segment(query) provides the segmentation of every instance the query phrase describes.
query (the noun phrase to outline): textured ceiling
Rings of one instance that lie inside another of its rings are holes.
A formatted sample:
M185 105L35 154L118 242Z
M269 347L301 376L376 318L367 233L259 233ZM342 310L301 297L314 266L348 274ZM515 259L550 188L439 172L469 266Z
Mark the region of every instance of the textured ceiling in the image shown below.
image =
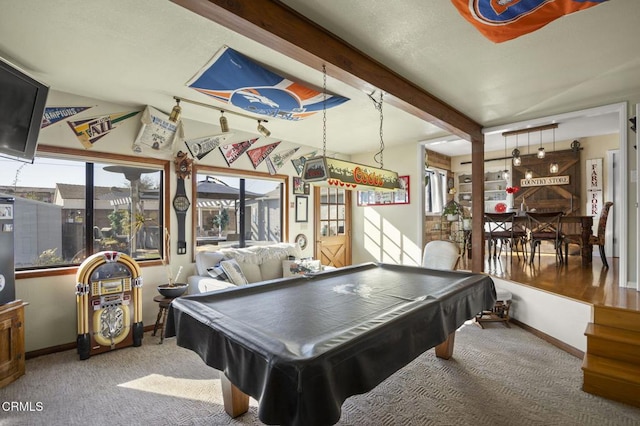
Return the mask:
M406 0L399 2L376 0L284 0L287 5L484 126L490 127L637 98L640 94L640 56L636 54L640 31L640 3L636 0L616 0L564 17L533 33L498 45L487 40L461 17L449 1ZM108 2L73 0L58 2L0 0L0 55L27 70L54 89L131 106L151 105L166 112L172 108L174 94L218 106L215 101L184 86L224 44L289 77L320 89L323 74L165 0L115 0ZM328 90L352 99L327 115L327 150L351 153L374 151L379 143L379 114L366 93L329 77ZM410 144L447 134L442 130L387 104L384 110L384 145ZM322 120L320 116L297 123L271 119L268 125L274 139L320 147L322 143ZM614 117L589 117L587 122L561 123L555 138L561 140L615 132L618 124ZM210 109L183 104L183 115L196 121L217 122ZM255 121L229 117L232 128L256 134ZM449 144L432 148L450 155L470 150L470 144ZM504 140L499 135L486 138L487 150L501 149Z

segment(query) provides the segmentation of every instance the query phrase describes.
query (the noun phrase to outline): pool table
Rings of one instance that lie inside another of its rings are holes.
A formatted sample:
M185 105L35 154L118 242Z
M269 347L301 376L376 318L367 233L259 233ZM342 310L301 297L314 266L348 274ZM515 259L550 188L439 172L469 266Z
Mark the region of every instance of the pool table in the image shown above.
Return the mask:
M286 278L175 299L169 309L166 337L176 336L178 345L195 351L205 363L221 372L225 410L234 417L247 411L249 394L259 401L258 416L265 424L308 425L334 424L340 419L342 404L349 396L367 392L428 349L436 347L436 355L447 359L452 355L455 330L478 313L494 307L496 295L493 281L487 275L387 264L369 263L291 278Z

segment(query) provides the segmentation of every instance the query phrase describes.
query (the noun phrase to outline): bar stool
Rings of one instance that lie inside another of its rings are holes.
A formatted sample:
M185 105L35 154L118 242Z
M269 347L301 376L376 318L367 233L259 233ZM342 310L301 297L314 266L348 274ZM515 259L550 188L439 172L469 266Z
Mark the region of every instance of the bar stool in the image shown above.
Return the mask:
M496 296L497 294L496 302L493 308L488 311L483 311L476 315L475 319L476 324L484 329L483 322L501 322L510 329L509 318L509 311L512 299L512 295L509 291L502 289L496 287Z
M160 340L159 344L163 344L164 335L165 323L169 307L174 298L168 298L161 295L157 295L152 299L159 304L159 309L153 331L152 335L155 336L159 328L160 331Z

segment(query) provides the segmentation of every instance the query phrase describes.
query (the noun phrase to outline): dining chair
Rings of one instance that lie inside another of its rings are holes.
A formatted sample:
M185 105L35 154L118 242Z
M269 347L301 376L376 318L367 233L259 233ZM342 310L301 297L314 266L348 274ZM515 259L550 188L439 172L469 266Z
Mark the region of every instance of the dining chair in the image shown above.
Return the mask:
M509 245L511 256L513 255L513 246L518 243L514 239L514 220L516 213L514 212L507 213L485 213L484 216L485 239L488 243L488 252L490 257L497 258L502 251L502 246L506 244ZM500 253L498 253L497 247L500 243ZM491 248L493 245L493 255L491 255Z
M606 257L605 250L605 235L609 212L614 203L609 201L605 203L601 211L598 223L597 234L589 236L589 245L598 245L601 258L605 268L609 267ZM565 261L568 262L568 248L569 244L576 244L580 246L580 252L582 252L582 235L580 234L563 235L563 241L565 249Z
M526 212L528 237L531 248L530 263L534 260L536 249L538 249L538 257L541 253L541 243L546 240L553 244L557 262L563 263L562 250L562 237L560 225L560 220L564 212Z

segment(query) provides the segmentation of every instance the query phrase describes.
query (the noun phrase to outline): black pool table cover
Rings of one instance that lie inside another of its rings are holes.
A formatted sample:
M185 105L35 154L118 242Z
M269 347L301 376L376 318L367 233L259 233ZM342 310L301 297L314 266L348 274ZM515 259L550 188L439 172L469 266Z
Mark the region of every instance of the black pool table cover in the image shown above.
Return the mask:
M266 424L324 425L336 423L340 419L342 402L351 395L367 392L422 353L446 340L449 335L480 311L494 307L496 296L493 280L486 275L389 264L369 263L304 276L277 280L175 299L170 306L165 336L177 336L177 345L193 350L210 366L223 372L236 387L259 401L258 416Z

